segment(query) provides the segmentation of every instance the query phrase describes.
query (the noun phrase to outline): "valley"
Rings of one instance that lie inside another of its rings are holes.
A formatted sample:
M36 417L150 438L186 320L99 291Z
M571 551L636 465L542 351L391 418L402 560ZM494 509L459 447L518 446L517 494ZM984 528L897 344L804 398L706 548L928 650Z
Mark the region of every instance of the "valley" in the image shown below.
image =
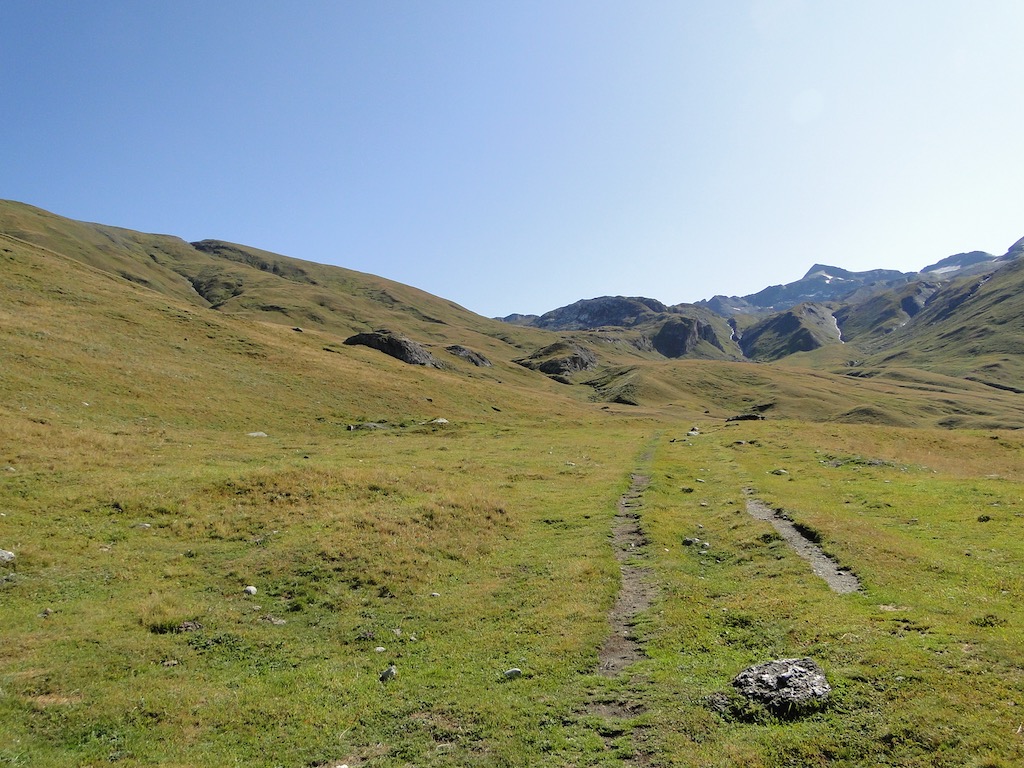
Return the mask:
M0 218L0 548L13 556L0 566L0 765L353 766L1012 766L1024 763L1020 651L1024 630L1024 489L1018 264L942 283L897 331L879 319L921 286L817 310L833 341L759 363L745 357L721 314L618 301L617 325L546 328L480 317L451 302L384 279L212 240L199 243L68 220L18 203L2 203ZM815 659L832 685L826 705L791 717L741 697L731 681L752 664L800 656ZM860 586L834 592L771 524L747 511L752 499L789 523ZM385 330L429 353L437 365L411 364L349 338ZM776 330L762 332L763 348L783 349L790 338Z

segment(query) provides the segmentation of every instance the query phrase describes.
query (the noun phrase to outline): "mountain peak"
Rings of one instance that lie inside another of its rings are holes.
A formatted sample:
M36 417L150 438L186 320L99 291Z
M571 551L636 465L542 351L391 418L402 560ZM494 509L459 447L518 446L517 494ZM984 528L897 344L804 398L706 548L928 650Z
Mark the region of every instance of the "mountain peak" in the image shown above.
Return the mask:
M815 263L801 279L805 280L822 277L828 282L835 280L845 280L850 279L853 274L847 270L838 267Z

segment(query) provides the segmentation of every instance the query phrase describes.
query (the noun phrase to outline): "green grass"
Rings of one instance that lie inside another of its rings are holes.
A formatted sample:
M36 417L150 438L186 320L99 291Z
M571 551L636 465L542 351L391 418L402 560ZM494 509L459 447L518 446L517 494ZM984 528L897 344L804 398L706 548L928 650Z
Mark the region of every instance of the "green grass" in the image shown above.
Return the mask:
M771 366L709 361L659 362L615 344L599 345L595 386L558 384L511 361L559 337L541 331L499 327L444 303L357 274L331 275L332 320L297 331L242 302L219 312L181 294L162 260L200 258L177 245L132 233L29 217L0 250L0 548L16 552L15 569L0 571L0 766L138 765L423 766L1012 766L1024 763L1020 679L1024 439L1008 427L1024 423L1017 394L937 373L881 366L847 371L838 357ZM617 678L595 674L621 575L610 545L613 518L634 471L651 475L639 515L649 541L634 558L658 592L636 624L646 656ZM805 654L819 661L835 689L828 707L788 721L730 697L732 677L752 663ZM481 370L453 357L444 371L407 366L372 350L344 346L341 316L368 327L407 318L415 335L436 347L465 342L495 362ZM744 511L748 494L781 509L864 582L861 594L833 594L769 527ZM272 257L247 248L227 270L256 270L246 302L277 273L242 261ZM275 282L276 299L309 309L309 282L295 278L301 290ZM327 274L289 260L279 270L325 281ZM764 422L724 420L752 409L768 415ZM131 260L160 244L151 268ZM399 676L384 685L377 676L393 661ZM694 535L711 543L707 551L681 543ZM386 429L349 431L348 426L373 421ZM89 238L117 245L116 260ZM607 403L619 395L641 406Z
M1017 765L1024 755L1019 734L1019 667L1014 658L1022 640L1021 617L1015 604L1024 585L1019 574L1024 507L1018 461L1022 443L1013 437L889 430L748 422L743 427L714 429L687 444L675 443L660 453L649 515L656 545L665 555L658 574L667 591L662 614L650 624L653 678L677 689L664 699L658 731L675 734L665 765ZM701 698L722 689L743 666L769 658L810 655L824 665L835 691L827 711L791 723L761 713L750 720L709 715ZM861 576L863 594L836 596L763 524L744 512L744 487L819 534L826 550ZM707 556L679 545L680 539L698 533L713 544ZM697 486L694 493L680 494L678 488Z
M74 484L54 483L26 457L4 481L0 534L18 554L17 573L3 585L0 681L6 747L0 764L60 765L123 760L133 764L217 765L240 760L304 766L332 760L410 760L418 764L516 764L567 746L582 676L593 667L618 579L605 542L626 467L635 459L636 427L574 431L477 428L390 434L352 434L307 459L260 438L218 454L139 441L123 454L79 473L64 471ZM399 668L398 679L382 686L376 675L392 660ZM501 672L517 665L525 678L505 682ZM162 466L152 467L144 456L161 450ZM198 622L201 630L178 631L185 622ZM259 587L253 598L241 592L248 583Z
M625 765L638 756L658 766L1015 765L1024 755L1018 735L1022 512L1019 437L777 422L703 423L698 438L667 433L657 444L642 512L658 599L638 625L648 655L621 679L605 680L593 674L618 576L607 542L615 504L651 435L650 423L582 422L565 427L473 427L388 433L355 433L301 455L268 438L172 445L148 436L121 437L96 456L99 439L63 456L63 471L33 464L31 443L1 486L0 537L19 555L16 574L4 581L0 639L0 764L319 765L333 760L359 765ZM807 654L822 663L836 691L827 710L787 722L755 710L720 716L706 702L749 663ZM825 548L862 578L863 594L836 596L768 528L745 513L745 487L819 534ZM610 723L586 711L595 699L643 705L630 720ZM712 543L706 555L680 542L694 534ZM400 676L385 685L376 676L393 660ZM525 677L507 682L501 672L517 665Z

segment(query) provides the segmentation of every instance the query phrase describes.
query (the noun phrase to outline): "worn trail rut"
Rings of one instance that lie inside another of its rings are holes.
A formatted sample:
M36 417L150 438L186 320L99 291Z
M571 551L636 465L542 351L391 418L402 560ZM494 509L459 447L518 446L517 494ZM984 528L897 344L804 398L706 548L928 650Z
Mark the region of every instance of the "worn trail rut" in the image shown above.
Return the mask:
M612 628L612 632L599 652L598 673L612 678L633 662L641 658L640 646L632 631L635 618L650 606L654 590L645 582L646 572L636 561L647 541L641 527L638 509L642 503L642 493L649 483L649 476L633 473L629 490L620 498L612 532L612 545L621 570L621 587L609 617Z
M858 577L850 571L839 566L834 560L824 553L820 546L809 539L789 520L759 500L749 497L746 504L748 513L757 519L769 522L796 553L810 563L812 571L826 582L833 591L839 594L847 594L859 591L861 587Z
M639 510L642 505L642 495L649 483L649 476L633 472L629 489L619 500L612 528L612 547L620 568L621 578L620 588L609 616L611 632L599 651L597 674L609 678L619 677L631 664L643 658L641 645L633 630L637 616L650 607L654 596L654 589L647 580L648 574L642 563L648 541L642 529ZM638 697L623 696L621 692L609 698L595 691L593 700L584 708L587 714L601 718L604 724L598 729L607 750L616 749L616 739L629 732L633 747L631 758L621 764L640 767L650 765L641 746L646 737L646 729L641 727L627 727L626 722L643 714L646 709Z

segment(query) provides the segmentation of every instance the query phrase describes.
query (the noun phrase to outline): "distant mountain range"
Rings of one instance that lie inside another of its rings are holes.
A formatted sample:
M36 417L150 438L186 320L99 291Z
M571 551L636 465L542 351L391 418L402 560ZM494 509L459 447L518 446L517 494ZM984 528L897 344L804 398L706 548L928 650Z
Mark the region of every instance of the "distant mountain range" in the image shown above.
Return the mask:
M814 264L801 279L787 284L775 285L742 297L719 295L692 305L684 304L668 306L655 299L640 297L603 297L585 300L538 315L513 314L500 319L506 322L535 327L560 330L594 328L609 325L635 326L637 317L650 312L670 312L693 306L705 307L726 318L747 314L758 315L785 310L804 302L831 302L844 300L861 290L876 292L915 282L939 282L969 275L989 272L1024 253L1024 237L1001 256L975 251L949 256L916 272L879 269L857 272L823 264Z
M567 331L629 329L639 333L638 348L648 346L666 357L731 357L761 361L777 360L795 354L857 339L871 347L881 345L880 339L910 324L912 319L927 308L947 307L944 317L952 316L947 303L959 301L965 283L980 285L1002 269L1015 264L1024 252L1024 237L999 256L980 251L951 255L914 273L880 269L856 272L825 264L814 264L800 280L770 287L743 297L718 295L695 304L666 305L654 298L611 296L582 300L540 315L511 315L501 320L517 325L559 331ZM912 328L902 335L909 338L914 332Z

